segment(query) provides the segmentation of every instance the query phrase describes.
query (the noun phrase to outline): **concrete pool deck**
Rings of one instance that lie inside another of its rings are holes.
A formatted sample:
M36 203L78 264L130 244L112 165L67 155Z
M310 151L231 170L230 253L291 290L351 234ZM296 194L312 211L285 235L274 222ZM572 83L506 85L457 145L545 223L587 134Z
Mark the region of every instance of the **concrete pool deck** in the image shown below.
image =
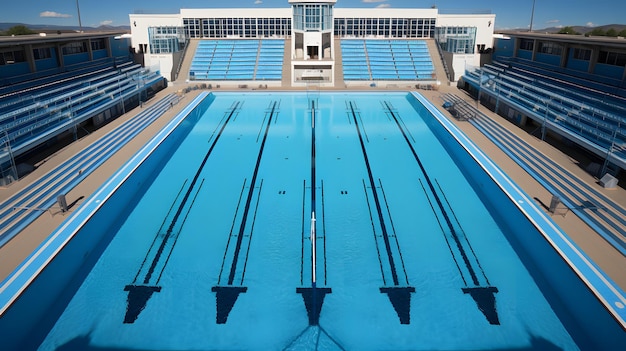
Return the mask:
M467 97L464 92L452 86L443 85L437 90L417 90L434 104L514 181L531 197L537 198L544 203L550 203L551 194L486 137L471 124L452 118L449 113L440 107L443 102L441 95L448 92L456 95L475 105L474 101ZM551 217L622 290L626 290L626 276L623 272L626 265L626 258L574 214L570 212L565 215L555 215ZM78 200L74 210L88 197L201 91L193 90L184 95L180 102L149 126L66 195L68 204ZM43 214L17 236L0 249L0 279L4 279L70 214L52 210ZM626 207L626 190L620 187L613 189L605 189L597 184L597 179L586 173L576 160L547 143L538 139L482 106L477 106L480 111L497 122L568 170L623 207ZM137 108L64 148L42 161L34 171L6 188L0 189L0 202L19 191L38 178L141 111ZM174 84L156 95L144 108L151 105L167 94L172 93L181 93L188 84ZM360 88L351 87L349 91L367 91L376 92L406 90L411 89L400 84L389 89L364 87ZM269 88L263 91L282 91L295 89ZM324 91L343 91L347 89L320 89ZM250 89L234 89L234 91L250 91ZM225 87L215 91L229 91Z

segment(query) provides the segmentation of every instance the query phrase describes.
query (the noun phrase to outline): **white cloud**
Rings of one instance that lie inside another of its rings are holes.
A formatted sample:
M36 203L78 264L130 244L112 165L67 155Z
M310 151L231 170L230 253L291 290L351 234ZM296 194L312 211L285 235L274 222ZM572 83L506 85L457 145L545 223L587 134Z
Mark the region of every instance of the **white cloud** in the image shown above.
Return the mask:
M390 4L384 3L386 4L381 4L375 7L378 8L390 8L391 6Z
M101 21L100 24L101 25L107 26L112 24L114 22L111 20L103 20L105 21Z
M388 0L362 0L363 3L375 3L384 2Z
M40 17L44 17L63 18L67 18L72 17L72 15L59 13L52 11L45 11L40 13Z
M588 27L594 27L595 26L594 23L590 22L587 22L586 25Z
M255 0L254 3L256 5L262 4L264 2L261 0Z
M546 21L546 24L555 24L560 22L560 20L556 19L552 20L550 20Z

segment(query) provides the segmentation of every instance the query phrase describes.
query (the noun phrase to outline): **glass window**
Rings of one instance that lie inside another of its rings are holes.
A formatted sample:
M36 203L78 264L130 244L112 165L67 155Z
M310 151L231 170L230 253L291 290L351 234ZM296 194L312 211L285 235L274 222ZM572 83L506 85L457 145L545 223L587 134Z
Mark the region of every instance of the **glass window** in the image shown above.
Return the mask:
M551 42L539 42L538 48L538 52L546 54L555 55L561 55L563 47L560 44Z
M519 42L519 49L522 50L532 51L534 47L534 40L528 39L520 39Z
M589 49L574 48L573 51L572 57L575 59L589 61L591 57L591 50Z
M33 49L33 55L35 60L46 59L51 58L51 49L49 48L35 48L37 49Z
M74 43L69 43L65 45L62 49L63 55L69 55L82 53L87 52L87 46L85 42L72 42Z

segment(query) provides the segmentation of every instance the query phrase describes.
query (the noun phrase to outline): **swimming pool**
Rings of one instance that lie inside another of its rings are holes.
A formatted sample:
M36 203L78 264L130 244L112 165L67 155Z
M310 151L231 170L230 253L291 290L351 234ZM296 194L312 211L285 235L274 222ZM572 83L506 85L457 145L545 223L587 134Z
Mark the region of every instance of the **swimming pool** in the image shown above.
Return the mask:
M607 348L625 340L623 325L623 293L589 262L517 187L418 94L402 93L210 93L196 99L58 229L1 288L7 301L0 327L10 346L47 349L293 349L366 350L395 349L458 349Z

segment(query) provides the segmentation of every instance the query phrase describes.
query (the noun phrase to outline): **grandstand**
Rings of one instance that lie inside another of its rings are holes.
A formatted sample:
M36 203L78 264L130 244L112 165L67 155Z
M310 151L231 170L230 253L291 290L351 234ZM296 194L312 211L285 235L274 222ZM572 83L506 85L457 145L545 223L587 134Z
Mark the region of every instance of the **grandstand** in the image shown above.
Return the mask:
M216 81L231 80L247 81L252 80L282 80L282 63L284 52L284 40L280 39L272 40L255 40L243 39L241 40L200 40L192 60L189 75L189 80L212 80Z
M408 81L433 80L434 66L425 40L361 40L341 39L342 60L344 75L344 80L404 80Z
M585 40L584 47L579 43L580 48L568 42L570 38L563 39L563 36L554 36L526 34L519 35L513 34L513 39L504 39L510 48L512 42L518 42L516 52L503 50L495 56L495 60L479 68L467 70L463 78L465 88L495 111L512 119L523 126L531 122L543 141L547 133L573 143L593 155L595 159L589 167L590 172L600 177L607 173L618 178L621 171L626 168L626 97L624 65L626 54L622 53L626 45L619 42ZM601 61L603 52L612 54L615 58L613 65ZM541 48L548 48L550 53L536 52ZM621 68L618 62L620 55L624 56ZM585 61L584 67L577 61ZM622 49L614 48L621 43ZM607 72L612 72L610 77L606 77Z
M422 9L417 8L395 9L336 8L337 0L304 1L288 0L289 7L274 8L212 9L180 9L180 13L162 14L131 14L132 47L143 54L147 66L158 66L165 77L181 77L185 80L206 82L224 87L252 87L258 84L285 87L306 87L309 83L323 87L368 86L374 81L383 82L390 86L400 84L429 86L449 79L456 81L465 66L479 65L482 52L491 48L495 15L490 13L440 14L436 8ZM321 15L313 17L302 15L311 11ZM429 45L437 39L436 45ZM438 66L446 68L439 71Z
M30 62L26 59L35 55L22 54L17 56L25 58L20 62L3 65L5 83L0 89L0 184L5 185L17 180L23 171L34 167L26 162L26 156L41 147L54 148L54 141L66 137L69 133L75 140L79 131L86 125L97 127L148 99L157 91L164 87L164 80L158 72L152 72L132 62L128 52L114 47L119 46L113 33L103 39L101 34L64 37L55 38L63 44L47 39L43 42L41 37L22 38L24 43L17 51L13 45L12 52L26 52L35 44L37 52L58 53L52 60L57 66L39 71L37 59ZM93 50L83 53L76 53L76 48L82 49L88 47L104 47L100 50ZM108 53L108 57L92 58L101 56L98 51ZM25 66L34 72L23 74ZM55 50L58 45L64 45L61 50ZM69 47L73 50L62 50Z

